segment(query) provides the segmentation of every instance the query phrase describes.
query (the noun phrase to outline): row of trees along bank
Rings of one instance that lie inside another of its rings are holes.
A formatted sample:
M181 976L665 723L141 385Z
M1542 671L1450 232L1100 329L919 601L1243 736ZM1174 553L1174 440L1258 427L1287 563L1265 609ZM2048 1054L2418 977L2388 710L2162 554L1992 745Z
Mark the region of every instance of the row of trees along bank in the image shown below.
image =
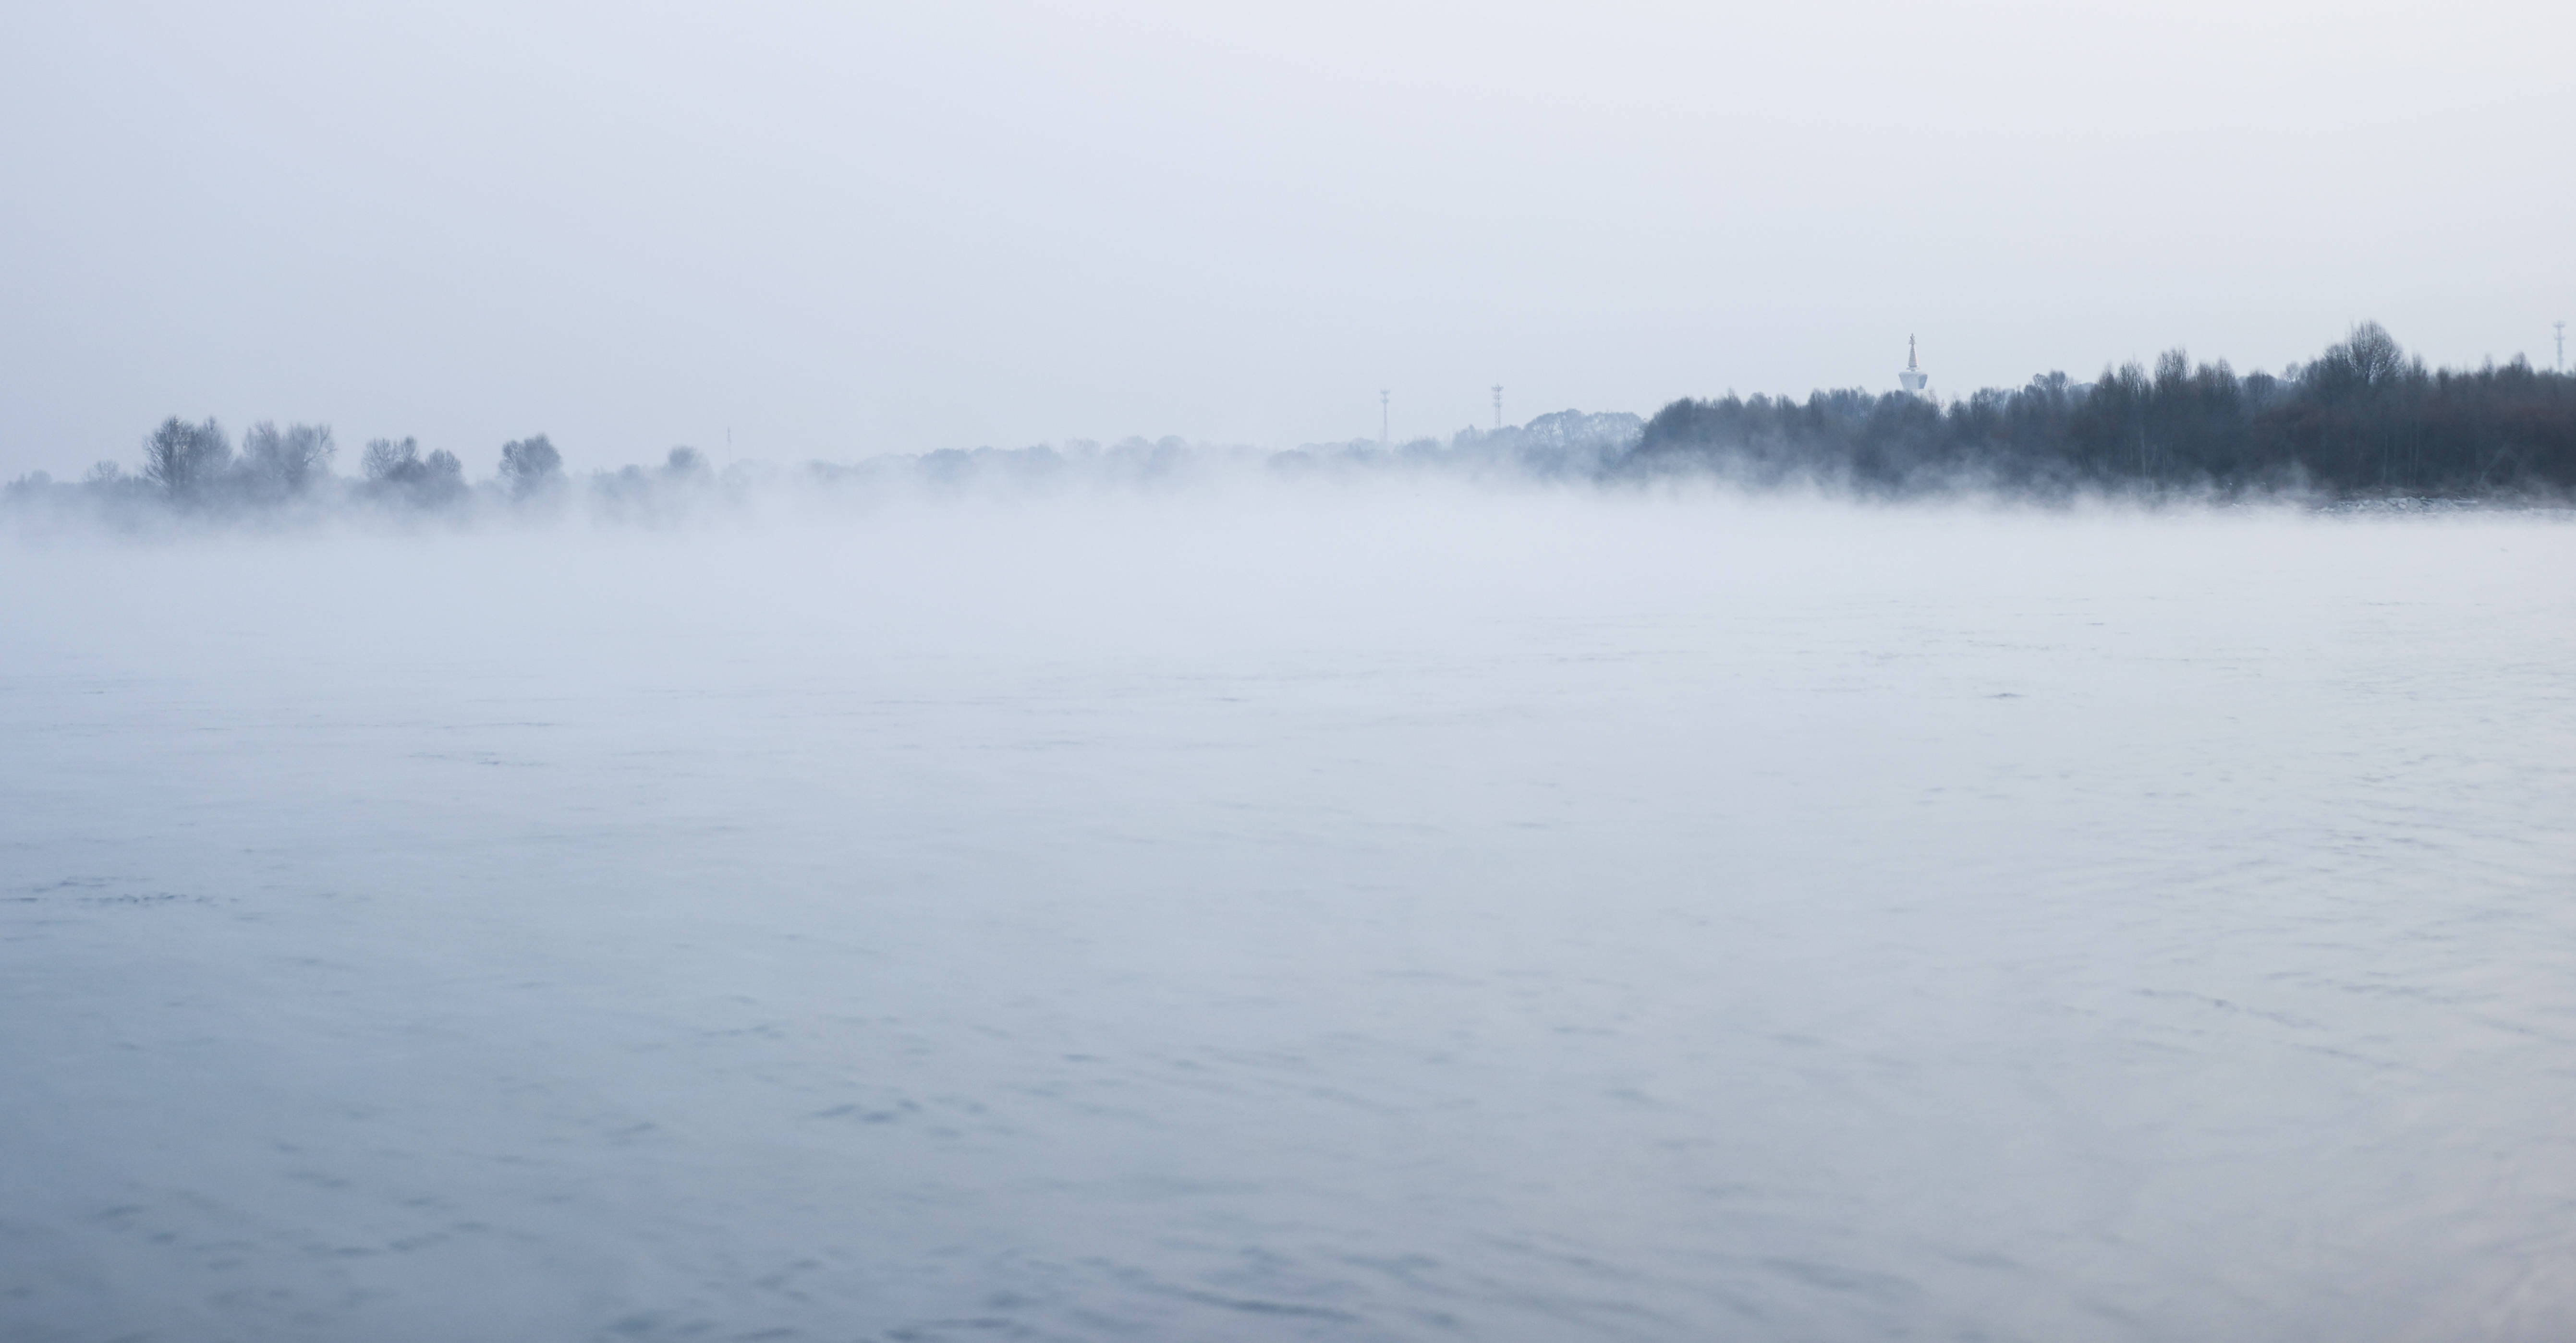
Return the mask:
M1989 389L1944 405L1902 393L1816 392L1802 401L1764 396L1675 401L1652 418L1620 470L1629 474L1707 470L1755 484L1810 483L1887 494L1973 486L2058 493L2087 489L2149 487L2234 494L2291 490L2345 497L2565 495L2576 488L2576 377L2535 369L2523 360L2469 370L2430 370L2375 323L2365 323L2304 367L2238 376L2224 363L2193 365L2179 348L2160 357L2151 369L2135 363L2106 370L2090 385L2053 372L2014 390Z

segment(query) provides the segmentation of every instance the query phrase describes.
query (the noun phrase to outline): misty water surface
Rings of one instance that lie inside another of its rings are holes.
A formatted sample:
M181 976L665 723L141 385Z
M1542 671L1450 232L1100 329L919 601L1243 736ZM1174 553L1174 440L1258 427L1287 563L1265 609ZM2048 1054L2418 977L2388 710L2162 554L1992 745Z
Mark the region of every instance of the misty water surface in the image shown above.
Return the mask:
M896 508L686 528L7 542L0 631L0 1330L11 1339L2565 1339L2576 1328L2576 528L2543 513L2404 518L1890 509L1375 486L1363 489Z

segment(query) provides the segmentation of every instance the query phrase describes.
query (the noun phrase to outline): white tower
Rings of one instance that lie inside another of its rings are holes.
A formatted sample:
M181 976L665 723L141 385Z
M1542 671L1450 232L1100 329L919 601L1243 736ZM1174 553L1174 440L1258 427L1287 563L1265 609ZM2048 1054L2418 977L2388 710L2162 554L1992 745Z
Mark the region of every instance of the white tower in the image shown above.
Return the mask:
M1928 399L1928 375L1920 370L1917 363L1914 337L1909 336L1909 351L1907 368L1898 374L1900 384L1907 393Z

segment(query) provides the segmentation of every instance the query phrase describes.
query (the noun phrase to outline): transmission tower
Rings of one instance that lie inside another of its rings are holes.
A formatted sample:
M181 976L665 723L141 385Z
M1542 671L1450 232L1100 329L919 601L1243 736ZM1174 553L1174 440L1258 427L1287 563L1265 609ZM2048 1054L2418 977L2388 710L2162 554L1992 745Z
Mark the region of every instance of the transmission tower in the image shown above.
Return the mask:
M1495 427L1498 432L1502 426L1502 395L1503 389L1501 385L1496 385L1492 387L1494 406Z
M1381 446L1386 447L1389 442L1389 426L1391 422L1391 392L1382 388L1381 395L1382 423L1381 430Z
M2555 323L2557 354L2557 371L2565 373L2565 335L2567 324L2563 319Z

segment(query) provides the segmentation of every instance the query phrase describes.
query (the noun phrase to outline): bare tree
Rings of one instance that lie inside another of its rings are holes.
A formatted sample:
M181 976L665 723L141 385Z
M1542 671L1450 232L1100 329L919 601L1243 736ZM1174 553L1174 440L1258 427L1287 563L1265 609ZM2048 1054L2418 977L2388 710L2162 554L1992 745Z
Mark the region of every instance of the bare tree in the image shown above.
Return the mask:
M561 456L543 433L526 439L508 442L502 448L500 473L514 497L525 498L547 487L561 477Z
M173 415L145 439L145 475L174 500L191 500L203 495L230 464L232 450L217 421L211 418L193 426Z
M277 497L302 493L324 471L337 450L330 427L296 423L281 431L273 422L262 421L246 433L242 444L246 467L263 492Z
M424 507L448 504L465 494L461 461L451 451L435 450L423 457L415 439L408 437L398 442L386 439L371 440L363 451L361 464L372 494Z
M370 482L388 482L403 483L418 477L423 469L416 439L407 437L399 442L382 438L369 441L362 452L361 469Z
M2364 322L2354 326L2345 341L2329 347L2319 358L2306 366L2303 379L2320 397L2334 401L2345 401L2388 388L2410 377L2420 379L2426 375L2420 360L2410 360L2396 340L2378 322Z

